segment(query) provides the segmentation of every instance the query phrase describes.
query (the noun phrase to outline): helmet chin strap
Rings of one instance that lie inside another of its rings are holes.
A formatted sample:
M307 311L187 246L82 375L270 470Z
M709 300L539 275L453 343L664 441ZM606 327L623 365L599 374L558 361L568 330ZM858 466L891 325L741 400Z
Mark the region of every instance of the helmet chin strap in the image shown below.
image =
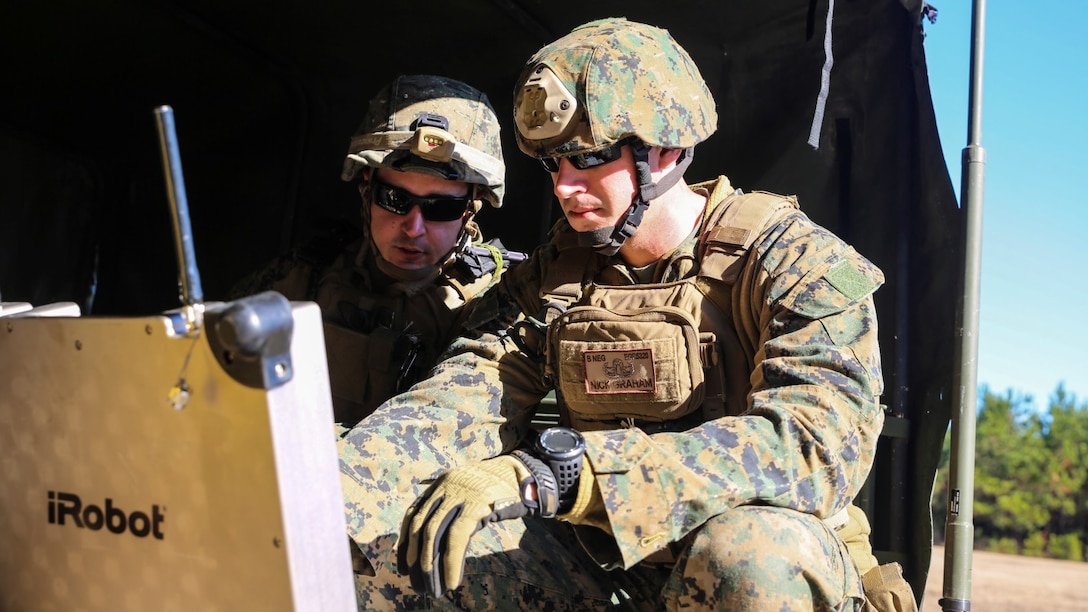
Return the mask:
M651 147L640 141L630 144L634 159L638 188L630 206L615 226L584 232L578 232L579 245L590 247L599 253L608 256L615 255L629 237L635 233L650 202L664 193L681 180L694 155L693 147L682 150L674 168L656 183L652 180L648 156Z

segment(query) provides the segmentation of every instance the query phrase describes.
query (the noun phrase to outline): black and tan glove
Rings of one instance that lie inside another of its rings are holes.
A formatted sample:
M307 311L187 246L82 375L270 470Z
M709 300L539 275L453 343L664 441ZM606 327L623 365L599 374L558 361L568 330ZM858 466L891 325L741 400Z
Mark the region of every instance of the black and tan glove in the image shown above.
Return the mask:
M438 478L409 510L405 517L398 546L398 568L401 574L408 574L415 589L439 596L458 587L463 577L466 550L471 536L489 523L535 515L554 518L558 504L554 478L549 468L537 459L521 451L510 454L453 468Z

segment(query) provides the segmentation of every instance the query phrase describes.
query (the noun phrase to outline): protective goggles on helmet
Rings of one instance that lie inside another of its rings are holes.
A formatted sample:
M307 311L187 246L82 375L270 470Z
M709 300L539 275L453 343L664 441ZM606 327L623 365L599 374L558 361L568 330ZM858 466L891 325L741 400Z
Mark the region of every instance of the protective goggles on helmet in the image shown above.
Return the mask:
M546 157L538 158L541 164L549 173L555 173L559 171L560 160L565 159L571 162L574 167L580 170L585 170L612 162L622 157L622 147L633 142L632 138L625 138L604 149L591 152L578 153L567 156L555 157Z
M414 206L419 206L422 217L428 221L444 222L453 221L461 218L473 201L472 196L416 196L400 188L389 185L374 177L370 181L371 201L384 210L403 216L408 214Z

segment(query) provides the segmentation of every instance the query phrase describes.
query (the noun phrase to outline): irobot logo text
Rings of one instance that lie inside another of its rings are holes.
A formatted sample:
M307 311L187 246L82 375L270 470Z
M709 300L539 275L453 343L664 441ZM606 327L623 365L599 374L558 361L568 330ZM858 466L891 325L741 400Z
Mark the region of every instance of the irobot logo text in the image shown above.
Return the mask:
M48 491L48 523L62 526L68 524L68 519L76 527L97 531L104 527L113 534L130 533L135 536L142 538L152 535L155 539L163 540L164 514L159 505L152 505L150 513L135 511L128 513L114 505L112 498L106 498L102 507L92 504L84 505L79 495L65 492Z

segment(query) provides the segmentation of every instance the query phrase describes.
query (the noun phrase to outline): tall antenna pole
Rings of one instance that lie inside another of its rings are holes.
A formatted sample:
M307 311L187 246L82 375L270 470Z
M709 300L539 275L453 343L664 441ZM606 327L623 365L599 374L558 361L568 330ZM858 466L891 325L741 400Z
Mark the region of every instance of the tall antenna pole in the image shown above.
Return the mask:
M965 222L965 243L962 302L959 309L960 325L960 339L954 388L958 390L952 414L949 494L945 530L946 537L943 596L939 602L944 612L965 612L970 610L973 534L974 466L977 402L977 371L983 204L983 191L985 151L981 144L981 113L985 20L985 0L973 0L968 131L967 145L962 153L961 193L962 211Z

